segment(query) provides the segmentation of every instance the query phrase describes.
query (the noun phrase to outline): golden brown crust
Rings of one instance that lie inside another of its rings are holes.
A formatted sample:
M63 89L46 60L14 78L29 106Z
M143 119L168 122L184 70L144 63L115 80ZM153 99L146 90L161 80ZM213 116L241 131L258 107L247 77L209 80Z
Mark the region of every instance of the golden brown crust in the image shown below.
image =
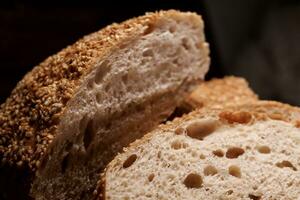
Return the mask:
M239 77L229 76L219 79L213 79L204 83L199 85L191 94L186 100L185 103L188 106L194 108L204 107L208 106L221 107L241 104L258 100L257 95L253 92L249 86L247 81Z
M176 20L181 18L180 13L174 10L152 13L126 21L120 24L113 24L95 33L89 35L78 41L74 44L64 49L55 55L48 58L43 62L37 66L23 78L12 92L10 97L6 101L0 108L0 157L2 157L2 163L7 163L20 166L24 165L29 166L31 170L35 170L40 164L40 161L48 146L52 141L56 134L57 127L60 118L69 99L73 97L84 78L92 69L97 61L104 58L111 53L114 49L118 48L127 42L147 32L149 32L160 18L171 17ZM199 24L195 14L191 14L191 20Z

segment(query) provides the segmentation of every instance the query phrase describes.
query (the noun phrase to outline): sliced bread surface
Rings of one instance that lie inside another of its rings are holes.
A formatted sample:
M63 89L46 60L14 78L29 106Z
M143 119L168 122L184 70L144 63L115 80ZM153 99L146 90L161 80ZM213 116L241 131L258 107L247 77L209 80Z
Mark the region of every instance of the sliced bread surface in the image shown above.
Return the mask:
M100 182L102 194L97 197L107 200L124 199L206 199L210 200L221 199L291 199L298 199L300 195L300 156L300 109L276 102L262 101L242 106L223 108L204 108L162 126L146 135L126 148L124 153L118 155L107 167Z
M203 78L208 69L209 61L209 49L204 37L202 20L200 16L194 13L170 10L153 13L149 13L144 16L129 20L120 24L113 24L97 32L87 36L56 54L48 58L36 67L21 80L5 103L0 106L0 154L1 162L0 199L24 199L29 198L29 192L34 199L89 199L97 180L96 175L113 157L124 146L135 140L167 118L185 97L190 88Z

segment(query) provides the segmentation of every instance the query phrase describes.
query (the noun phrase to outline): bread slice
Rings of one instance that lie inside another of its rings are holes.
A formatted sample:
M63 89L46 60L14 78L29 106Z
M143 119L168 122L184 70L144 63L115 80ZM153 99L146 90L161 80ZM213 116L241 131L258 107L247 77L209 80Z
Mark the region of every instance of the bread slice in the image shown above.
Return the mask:
M209 61L209 49L204 37L202 20L200 16L194 13L170 10L153 13L126 21L120 24L113 24L97 32L87 36L55 55L50 57L36 67L21 80L5 103L1 105L0 116L0 136L1 180L0 191L1 199L25 199L28 194L37 199L89 199L97 181L96 175L114 156L124 146L143 135L169 116L176 106L180 104L190 88L203 78L208 69Z
M224 107L249 103L257 101L259 97L255 93L249 86L248 82L244 78L240 77L230 76L226 76L222 78L215 78L211 80L203 82L196 87L191 93L177 109L172 117L182 116L182 114L187 113L195 109L203 107Z
M240 77L230 76L226 76L222 78L215 78L211 80L200 83L184 100L184 102L178 106L172 114L166 121L171 121L176 117L180 117L184 114L186 114L196 109L204 107L218 107L218 108L249 103L257 101L259 97L255 93L249 86L248 82L244 78Z
M225 107L235 105L250 103L258 100L258 97L249 86L248 82L244 78L232 76L227 76L223 78L215 78L211 80L199 85L185 100L185 103L190 107L195 108L211 106L216 107Z
M298 199L300 195L300 161L299 157L300 151L300 109L276 102L268 102L262 101L241 106L224 108L207 108L201 109L158 128L126 148L124 153L120 154L108 165L100 183L102 193L98 197L105 200L126 199L206 199L210 200L223 199Z

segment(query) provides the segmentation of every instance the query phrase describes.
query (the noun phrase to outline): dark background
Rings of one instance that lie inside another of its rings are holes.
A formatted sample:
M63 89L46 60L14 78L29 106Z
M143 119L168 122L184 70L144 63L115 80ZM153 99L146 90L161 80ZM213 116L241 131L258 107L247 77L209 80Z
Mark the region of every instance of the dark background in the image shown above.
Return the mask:
M237 75L245 77L250 83L251 87L259 94L262 99L271 99L278 100L300 106L300 5L299 1L281 0L162 0L146 0L134 2L126 1L89 1L54 1L13 1L1 2L0 15L0 103L4 102L12 89L24 74L46 58L72 43L86 34L93 32L113 22L120 22L131 17L141 15L148 11L173 8L185 11L194 11L202 15L205 21L206 29L206 36L211 48L212 66L207 78L220 77L227 75Z

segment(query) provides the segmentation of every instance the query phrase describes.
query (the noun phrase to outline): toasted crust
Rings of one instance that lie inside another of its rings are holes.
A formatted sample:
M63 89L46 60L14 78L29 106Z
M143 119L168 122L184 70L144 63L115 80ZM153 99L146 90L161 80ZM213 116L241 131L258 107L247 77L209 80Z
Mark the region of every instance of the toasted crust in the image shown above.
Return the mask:
M37 66L23 78L12 92L10 97L6 101L0 108L0 154L2 158L2 163L20 166L28 166L31 170L35 171L40 164L41 159L48 146L52 141L55 136L60 117L63 113L69 99L73 97L82 81L95 65L99 59L103 59L115 49L132 40L138 36L150 32L158 18L171 17L178 20L182 17L181 13L174 10L152 13L126 21L120 24L113 24L95 33L89 35L83 38L74 44L64 49L55 55L48 58L43 62ZM191 20L196 26L199 22L199 18L196 14L190 13ZM143 26L148 28L142 29Z
M186 100L185 104L193 108L205 107L208 106L221 107L241 104L258 100L257 95L253 92L249 86L248 82L243 78L230 76L219 79L213 79L204 83L199 85L191 94Z
M134 142L127 148L124 149L125 152L129 150L136 149L141 145L150 141L153 136L157 134L162 134L171 130L174 130L183 123L187 121L192 120L196 118L215 117L219 118L222 124L231 124L240 123L244 124L253 123L256 121L272 119L275 120L280 120L294 124L296 127L299 125L300 115L300 108L277 102L273 101L257 101L255 102L241 105L237 106L229 106L225 108L207 107L195 111L181 118L177 118L172 122L162 125L160 127L146 135L141 139ZM120 154L109 164L104 172L101 176L99 183L99 187L101 185L102 190L97 191L103 193L97 196L99 199L103 199L105 191L105 180L106 176L105 172L111 167L116 166L119 160Z

